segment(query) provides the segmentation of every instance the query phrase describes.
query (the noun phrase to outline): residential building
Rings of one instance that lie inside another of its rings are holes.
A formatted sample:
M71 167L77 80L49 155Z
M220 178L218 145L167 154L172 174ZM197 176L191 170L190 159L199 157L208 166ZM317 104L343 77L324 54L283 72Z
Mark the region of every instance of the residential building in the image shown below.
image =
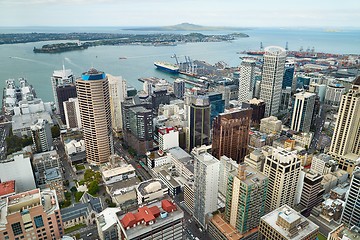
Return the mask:
M26 192L20 192L1 201L1 209L2 215L0 221L0 233L1 239L7 240L20 239L26 239L31 236L31 239L59 239L63 236L64 232L63 224L59 206L55 191L53 190L46 190L40 191L40 189L34 189Z
M265 100L265 116L267 117L276 115L279 111L281 92L284 73L285 64L286 56L286 52L284 48L274 46L270 46L265 48L263 69L262 76L260 95L260 99Z
M268 211L272 211L277 208L286 204L290 206L294 206L295 200L296 191L299 179L301 163L297 156L297 152L295 151L291 152L279 147L273 149L271 155L267 155L265 162L263 172L269 179L268 189L266 201L266 207Z
M112 134L110 104L108 80L104 72L100 72L93 68L87 72L83 73L81 77L76 80L76 84L82 125L83 129L87 161L91 164L97 165L108 162L110 156L112 151Z
M339 164L339 168L349 172L351 174L355 166L359 164L360 154L360 114L358 114L360 111L360 76L355 79L352 88L349 92L343 95L342 96L334 131L331 142L330 148L328 153L332 156L337 160Z
M203 145L208 145L210 141L210 131L211 127L210 122L211 118L210 117L211 108L209 100L209 97L200 95L191 98L191 102L189 107L188 117L187 150L189 152L195 147Z
M109 82L109 88L110 106L112 125L112 127L115 133L118 133L122 131L123 127L123 123L121 105L123 101L124 103L126 96L127 98L127 90L126 81L121 77L113 76L107 73L107 77Z
M63 106L65 118L65 122L68 129L78 128L78 129L82 128L81 121L79 105L78 99L76 98L69 98L68 100L63 102Z
M219 116L215 118L213 125L212 144L212 154L215 158L219 158L224 155L232 159L237 162L242 162L248 151L249 136L250 124L252 111L249 107L249 109L232 109L227 112L219 114Z
M302 92L294 95L295 97L295 101L293 106L291 124L291 130L293 130L299 132L304 132L306 133L310 131L310 129L315 102L316 94L307 92Z
M350 188L348 193L341 219L341 222L347 225L348 226L355 226L360 227L360 209L358 204L360 200L360 167L356 167L354 171L351 180Z
M286 205L284 205L261 217L259 228L259 239L273 239L296 240L306 239L311 240L316 240L319 232L319 227L309 220L298 213L293 209Z
M31 164L30 157L20 153L9 156L4 160L0 160L0 170L1 182L3 182L15 180L16 191L21 192L27 191L36 188L35 180Z
M252 99L246 102L242 102L242 108L251 108L252 110L251 122L251 126L259 126L260 124L261 119L265 118L264 117L265 111L265 103L263 100L255 98Z
M53 73L52 78L51 76L52 89L54 97L55 105L56 108L58 113L60 113L59 106L58 98L56 89L57 87L66 85L74 83L74 75L71 69L65 69L64 65L62 70L55 70Z
M229 175L227 192L226 196L225 217L226 221L231 225L238 230L240 234L244 234L258 227L260 219L265 213L265 202L268 184L268 177L243 163L242 162L237 170L233 170Z
M177 98L182 99L184 95L185 91L185 84L184 80L180 79L176 79L174 82L174 94L176 97Z
M36 150L36 152L44 152L52 150L53 144L52 138L52 134L49 122L47 120L43 119L39 119L31 126L31 130L33 142Z
M57 87L56 90L58 100L57 101L59 105L59 111L62 122L65 123L66 119L65 118L64 105L63 103L67 101L71 98L76 98L77 96L76 88L75 84L71 83L72 84L62 85Z
M248 59L244 59L241 63L240 68L240 75L239 84L238 99L239 103L246 102L253 98L253 91L255 83L255 67L256 65L255 60Z
M193 216L203 227L206 225L205 218L207 214L217 210L218 185L219 177L219 171L220 165L219 160L204 150L195 148L191 152L194 157L194 212Z
M325 102L323 103L334 106L339 106L342 98L342 96L345 92L346 90L344 86L342 84L338 83L331 83L326 86Z

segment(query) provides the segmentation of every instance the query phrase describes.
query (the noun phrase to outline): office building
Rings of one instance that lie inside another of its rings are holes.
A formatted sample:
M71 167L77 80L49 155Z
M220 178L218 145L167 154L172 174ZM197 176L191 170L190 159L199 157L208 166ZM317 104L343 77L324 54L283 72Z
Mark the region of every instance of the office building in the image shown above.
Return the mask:
M176 128L170 127L163 127L165 128L161 128L158 130L159 136L159 150L163 152L171 148L175 147L179 147L179 133Z
M242 234L252 230L258 226L260 219L265 213L265 202L268 184L268 177L258 172L254 169L242 163L237 170L232 171L229 175L227 192L226 196L225 219Z
M63 86L74 83L74 75L71 69L65 69L64 64L62 70L55 70L53 73L52 78L51 76L52 89L54 97L55 105L57 113L60 113L60 105L58 101L58 97L56 89L60 86Z
M252 110L251 122L251 126L259 126L260 124L261 119L265 118L264 117L265 111L265 103L263 100L255 98L252 99L246 102L242 102L242 108L251 108Z
M290 206L294 205L296 191L299 179L301 163L297 156L296 151L291 152L279 147L273 149L271 154L267 156L265 162L263 172L269 179L268 189L266 201L266 207L268 211L271 211L282 206L286 204Z
M341 219L342 220L340 221L348 226L355 226L360 227L360 209L358 204L360 200L360 167L356 167L354 171L351 180L350 188L348 193Z
M302 188L301 192L300 205L309 212L310 212L313 207L315 207L321 203L323 199L322 198L323 193L324 195L324 190L322 187L321 182L323 178L323 176L315 172L309 171L305 169L301 172L300 176L300 180L302 183Z
M158 110L160 105L161 104L165 105L170 103L170 95L169 95L167 90L165 89L157 89L159 90L154 90L152 94L151 93L151 98L152 108L154 111L154 113L157 113Z
M225 156L221 156L220 158L219 177L219 192L222 198L223 197L225 199L228 187L228 180L230 172L231 172L234 170L238 169L238 164L230 158L229 158Z
M109 88L110 106L112 125L112 127L115 133L117 133L121 132L123 128L122 124L123 124L121 105L121 103L125 101L125 99L127 96L127 91L126 81L121 77L113 76L107 73L107 77L109 82Z
M304 239L311 240L316 240L319 232L319 227L315 224L295 211L295 210L286 205L284 205L271 212L261 218L259 228L259 239L263 240L266 239L272 239L295 240L300 240Z
M315 102L316 94L307 92L303 92L295 94L295 100L292 113L291 126L291 130L293 130L299 132L304 132L306 133L310 131L310 129Z
M290 107L292 103L292 98L291 93L292 95L291 89L290 87L286 87L286 88L281 90L281 99L279 108L279 112L282 113L286 113L288 112Z
M76 98L69 98L68 100L63 102L64 113L65 117L65 122L68 129L71 128L71 129L76 128L82 128L81 121L79 105L78 99Z
M212 126L214 119L220 114L224 112L225 108L225 100L223 100L222 94L217 92L210 92L205 95L208 96L210 105L211 106L210 119L210 125Z
M336 171L338 167L338 163L329 155L322 153L321 154L313 156L311 164L311 170L320 174L320 175L324 175Z
M337 160L339 164L339 168L347 171L351 174L356 165L359 164L360 150L360 113L360 77L358 77L353 83L352 89L347 93L342 96L334 131L331 142L329 153L332 156Z
M282 128L282 122L277 117L271 116L270 117L264 118L260 120L260 132L271 134L280 133L280 132Z
M355 226L346 227L343 223L336 228L331 231L328 235L328 236L327 240L356 240L360 239L360 228Z
M103 163L108 162L112 149L112 134L110 104L108 80L104 72L97 71L97 70L93 68L82 74L81 78L76 80L76 84L80 111L81 121L83 129L87 161L91 164L97 165Z
M248 108L249 109L233 109L227 112L219 114L215 119L213 124L212 147L212 155L218 159L224 155L232 159L237 162L241 162L248 153L248 148L250 124L252 113L252 109Z
M0 237L5 240L26 239L61 239L64 233L63 224L57 197L54 190L46 190L40 191L40 189L34 189L29 191L19 193L2 200L0 203L1 209L0 228Z
M339 106L342 98L342 96L345 92L346 90L344 86L342 84L338 83L330 83L330 84L326 86L325 103L326 104L334 106Z
M44 152L52 150L53 145L51 129L49 124L47 120L43 119L39 119L30 127L31 129L31 134L35 148L36 152Z
M282 89L286 89L288 87L292 88L293 81L295 68L295 63L292 61L286 61L285 66L283 79L282 84Z
M151 96L151 95L153 92L153 87L152 82L148 81L145 80L143 83L143 90L147 96Z
M71 84L60 86L57 87L56 90L58 101L59 107L59 111L62 122L65 123L65 118L64 107L63 103L71 98L76 98L77 96L76 87L72 82Z
M240 68L240 75L239 84L238 99L239 103L246 102L249 100L253 98L253 94L255 82L255 67L256 65L255 60L248 59L244 59L241 63Z
M273 46L265 48L264 61L262 76L260 95L260 99L265 100L265 116L267 117L276 115L278 113L280 104L281 93L284 71L286 56L286 52L284 48Z
M189 152L195 147L203 145L208 145L210 141L210 127L211 129L210 120L210 116L211 108L208 96L195 96L191 98L191 101L188 108L189 111L188 114L188 119L187 123L188 123L187 145L187 149Z
M166 197L168 194L169 189L168 188L161 179L151 179L146 181L142 182L137 186L136 187L136 191L137 195L138 205L146 204L152 202L156 200L160 200Z
M176 79L174 82L174 87L173 85L174 90L174 94L176 97L177 98L182 99L184 95L185 91L185 84L184 80L180 79Z
M191 152L194 157L194 211L193 215L196 220L201 226L205 227L206 223L205 219L207 214L213 212L218 209L217 205L218 191L219 171L220 165L219 160L214 157L202 149L194 148L192 152Z

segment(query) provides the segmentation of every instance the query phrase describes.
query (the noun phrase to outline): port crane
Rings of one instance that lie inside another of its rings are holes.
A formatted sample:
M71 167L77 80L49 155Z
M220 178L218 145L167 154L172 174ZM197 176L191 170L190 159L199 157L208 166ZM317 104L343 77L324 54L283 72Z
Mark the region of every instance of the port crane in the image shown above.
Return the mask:
M178 58L177 57L175 53L172 57L171 55L171 58L175 58L177 66L179 66Z

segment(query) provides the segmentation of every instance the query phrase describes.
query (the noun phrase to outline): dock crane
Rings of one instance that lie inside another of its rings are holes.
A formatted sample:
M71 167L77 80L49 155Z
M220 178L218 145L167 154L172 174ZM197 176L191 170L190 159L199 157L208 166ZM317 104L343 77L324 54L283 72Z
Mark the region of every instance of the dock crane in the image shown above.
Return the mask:
M171 58L175 58L177 66L179 66L178 58L177 57L175 53L172 57L171 55Z

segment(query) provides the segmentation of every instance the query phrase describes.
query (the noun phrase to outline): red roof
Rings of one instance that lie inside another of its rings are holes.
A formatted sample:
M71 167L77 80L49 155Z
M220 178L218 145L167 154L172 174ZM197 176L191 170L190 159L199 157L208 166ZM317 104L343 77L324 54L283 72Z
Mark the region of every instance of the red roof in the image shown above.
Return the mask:
M155 220L155 217L154 216L148 207L144 206L145 207L142 207L138 209L138 213L145 222L146 223L150 222L151 221Z
M126 228L132 226L137 223L137 222L133 213L130 212L126 214L125 215L121 220L122 225Z
M0 183L0 196L2 196L7 195L11 193L15 193L15 180L11 180L6 182Z
M171 202L167 200L162 200L161 203L162 209L169 213L170 212L176 211L177 209L176 205Z
M160 214L160 210L157 206L153 206L148 209L152 212L151 213L155 216L156 219Z

